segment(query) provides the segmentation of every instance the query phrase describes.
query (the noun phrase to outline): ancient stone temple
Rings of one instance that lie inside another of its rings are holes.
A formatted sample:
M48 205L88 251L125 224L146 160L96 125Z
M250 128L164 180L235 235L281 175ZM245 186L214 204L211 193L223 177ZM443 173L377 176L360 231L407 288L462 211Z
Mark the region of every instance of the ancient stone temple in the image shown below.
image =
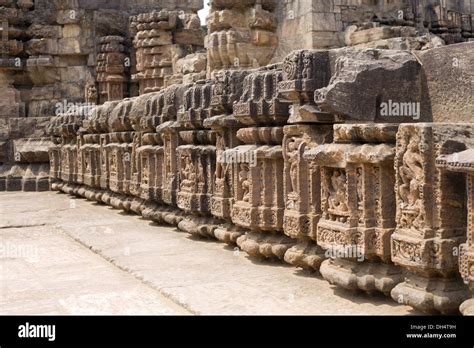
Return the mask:
M474 1L464 0L347 0L212 0L206 26L202 26L197 13L203 6L203 0L90 1L0 0L0 190L57 190L103 203L163 224L170 224L194 236L223 242L255 258L283 262L319 275L332 284L350 290L382 294L427 313L474 314L474 117L474 36Z

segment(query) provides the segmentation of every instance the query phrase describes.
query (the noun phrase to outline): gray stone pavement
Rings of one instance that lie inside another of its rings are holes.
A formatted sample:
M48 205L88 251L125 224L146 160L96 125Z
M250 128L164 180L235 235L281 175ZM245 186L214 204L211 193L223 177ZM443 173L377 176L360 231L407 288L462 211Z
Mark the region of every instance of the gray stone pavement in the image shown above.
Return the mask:
M109 207L55 192L38 193L0 193L0 314L157 314L213 314L248 315L252 314L343 315L401 315L418 314L409 307L397 304L389 298L349 292L332 286L319 277L281 263L259 262L249 259L246 254L218 242L196 239L171 227L158 226L137 216L129 215Z

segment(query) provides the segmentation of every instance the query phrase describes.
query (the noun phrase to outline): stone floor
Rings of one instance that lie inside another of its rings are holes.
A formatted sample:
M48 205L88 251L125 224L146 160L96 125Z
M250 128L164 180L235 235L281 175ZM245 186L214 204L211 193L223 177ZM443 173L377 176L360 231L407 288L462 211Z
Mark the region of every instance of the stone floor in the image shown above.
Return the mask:
M0 314L233 314L366 315L400 315L419 314L382 296L369 296L361 293L355 294L333 287L321 278L280 263L258 262L250 260L244 253L217 242L194 239L174 228L159 226L133 215L128 215L109 207L54 192L39 193L0 193Z

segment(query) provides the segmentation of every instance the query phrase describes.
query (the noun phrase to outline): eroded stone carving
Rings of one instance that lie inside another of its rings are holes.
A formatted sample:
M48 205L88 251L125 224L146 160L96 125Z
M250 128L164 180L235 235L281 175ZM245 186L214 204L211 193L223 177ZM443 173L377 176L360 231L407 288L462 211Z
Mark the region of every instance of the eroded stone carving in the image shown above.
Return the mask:
M253 256L274 257L283 258L285 251L292 245L292 241L280 233L283 228L284 202L283 181L283 170L284 166L282 145L283 137L283 127L288 117L288 103L277 100L278 84L283 79L283 71L277 66L271 66L250 74L245 78L242 97L238 103L234 104L234 117L247 128L241 128L237 133L237 137L243 144L225 152L225 157L234 157L233 174L234 202L232 208L232 223L252 231L237 240L237 244L245 251ZM268 245L275 245L270 249Z
M130 59L126 56L125 51L124 38L119 36L107 36L99 39L99 52L97 56L97 67L96 67L98 87L98 93L101 104L107 101L121 100L128 94L127 85L126 72L127 64L129 68ZM93 88L96 86L91 86L87 92L93 94L94 94ZM88 96L88 99L93 99L94 95Z
M211 11L207 21L208 29L208 34L206 38L206 47L208 51L208 72L211 77L212 72L224 69L243 69L256 68L267 65L271 61L279 39L276 34L277 21L274 13L275 1L266 1L254 0L245 2L237 1L212 1L211 6Z
M345 48L331 51L330 56L331 65L335 68L328 86L315 90L315 100L321 110L348 119L354 119L372 122L390 123L430 121L432 117L422 70L421 66L415 57L408 52L374 49L363 49ZM406 80L403 76L411 76L410 80ZM387 79L393 82L387 85ZM363 89L364 93L358 93Z
M180 76L169 77L175 73L173 66L178 58L183 58L202 49L204 41L204 33L201 29L199 19L196 13L187 11L170 11L163 9L164 10L140 14L130 18L130 29L134 38L134 46L136 50L137 63L136 67L137 73L132 76L133 80L139 83L141 94L161 90L165 84L165 78L169 78L172 82L168 82L167 85L174 83L180 83ZM202 66L200 69L204 70Z
M317 227L316 238L318 245L325 249L328 260L323 262L320 270L324 278L331 282L352 290L360 289L368 292L377 291L389 294L393 287L402 281L401 270L393 266L390 259L390 238L395 226L395 200L393 189L395 178L393 167L395 148L394 144L397 125L378 124L376 125L334 125L334 144L322 145L306 152L305 156L321 167L321 206L322 214ZM370 276L366 275L370 269Z
M408 269L405 281L394 288L391 295L396 300L426 311L437 311L443 313L457 312L459 306L469 295L467 288L463 285L457 272L458 264L458 247L465 237L466 221L464 214L464 203L465 185L462 175L445 172L435 167L435 160L438 156L460 151L473 144L471 138L472 125L432 124L408 125L402 124L397 136L397 153L395 158L397 210L397 226L391 242L391 250L393 262Z
M440 41L420 39L429 20L420 16L426 9L415 9L404 2L385 3L377 7L365 4L363 15L348 4L326 4L325 11L335 5L341 12L341 28L315 30L322 47L334 46L342 33L353 47L342 49L303 49L286 54L283 63L268 65L276 47L277 11L274 0L249 1L214 0L208 25L207 52L202 51L202 31L195 14L198 1L167 3L171 8L132 16L130 38L115 25L100 22L96 28L104 38L97 51L81 40L70 40L62 55L69 61L72 47L90 50L89 63L97 62L97 77L91 72L78 87L87 102L104 104L60 114L50 120L47 130L54 144L49 150L51 187L138 214L159 223L171 224L197 237L212 238L239 247L251 256L280 259L298 267L320 272L326 280L348 289L391 294L395 300L429 312L454 313L461 302L473 297L459 277L471 283L471 223L466 221L464 177L455 163L465 163L462 151L472 146L472 124L463 125L428 123L398 125L402 122L430 121L433 114L429 97L440 93L425 69L438 66L441 57L459 53L463 64L468 61L470 43L425 52L401 52L401 37L409 49L418 50ZM52 100L62 97L51 89L51 69L37 75L33 61L30 70L36 85L31 94L34 113L48 113L43 91ZM22 161L43 160L44 140L13 141ZM55 28L31 26L29 30L37 36L55 37ZM34 41L28 44L29 51L55 50L55 44ZM6 93L15 112L21 104L9 83ZM123 51L132 50L130 71L122 68ZM72 35L77 29L60 13L65 31ZM466 9L450 7L452 23L460 23L456 16ZM121 88L107 85L107 74L122 76L115 81ZM471 313L472 299L461 306L463 313ZM10 148L0 131L0 150ZM449 41L459 36L459 26L455 24ZM457 104L457 93L450 93L449 105ZM468 237L458 255L452 251L465 241L467 225ZM15 186L0 177L0 188ZM465 17L461 35L470 35ZM468 99L458 105L461 111L470 103ZM395 17L400 8L404 9L403 18ZM448 22L438 22L440 32ZM28 11L27 4L14 10ZM133 36L134 48L126 47ZM465 89L467 77L459 83Z

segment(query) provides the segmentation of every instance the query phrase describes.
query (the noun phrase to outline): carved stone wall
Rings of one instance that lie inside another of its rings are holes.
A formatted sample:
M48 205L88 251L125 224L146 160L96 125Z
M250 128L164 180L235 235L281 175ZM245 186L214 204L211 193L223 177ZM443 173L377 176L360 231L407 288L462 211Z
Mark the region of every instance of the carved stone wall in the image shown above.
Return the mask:
M473 105L469 97L472 42L440 47L446 43L432 33L436 32L449 43L468 39L471 9L467 2L405 1L329 1L213 0L208 24L207 51L203 51L203 32L196 15L200 1L159 1L157 6L145 0L136 8L121 1L111 5L107 1L71 3L57 9L68 36L64 46L79 47L78 52L61 53L59 61L76 62L86 78L80 85L82 99L94 104L59 113L48 122L50 173L35 176L35 186L52 179L52 188L139 214L158 223L168 223L195 236L219 240L253 257L279 260L320 274L328 281L345 289L384 293L397 301L428 312L456 313L462 302L462 312L472 313L472 293L462 280L471 284L471 185L470 172L455 165L473 145L474 129L468 117ZM14 146L20 163L46 163L44 139L34 134L39 140L0 142L0 149ZM36 88L28 105L13 82L3 90L9 99L10 114L30 109L43 110L41 93ZM316 28L306 44L305 31L293 46L284 47L278 39L292 20L300 20L303 28ZM0 188L33 187L27 175L13 173L0 182ZM281 17L281 6L295 6L294 18ZM18 70L0 68L1 75L18 78ZM42 81L36 73L35 86L48 87L48 73ZM47 88L49 101L65 96ZM70 9L79 11L80 22L70 20ZM118 23L96 17L109 12ZM456 65L449 66L442 57L457 58ZM62 79L60 84L71 87L76 79ZM74 35L79 30L97 30L89 35ZM441 84L436 72L450 76ZM66 74L68 64L53 67ZM352 46L334 49L313 49L317 47ZM82 20L95 25L83 27ZM130 67L125 62L130 51Z
M390 239L395 227L395 196L393 191L394 181L393 161L395 153L395 137L398 126L386 124L374 124L370 125L334 125L334 143L320 146L308 151L305 156L320 167L321 203L321 215L315 232L317 244L326 250L325 254L329 259L322 264L320 271L324 278L333 283L348 289L355 290L359 289L369 292L379 291L387 294L403 279L401 269L394 267L390 257Z
M450 44L458 42L466 41L473 37L474 19L473 15L474 7L473 1L439 0L398 0L394 1L378 0L348 0L344 1L330 0L310 0L304 1L292 0L278 1L275 12L279 22L277 33L280 39L273 61L281 61L291 50L317 48L331 48L345 46L361 46L377 48L404 49L412 48L417 49L442 44L443 40ZM437 37L431 37L428 32L434 33Z
M387 115L389 123L359 122L358 109L336 112L340 98L326 98L322 104L319 97L339 81L345 83L346 96L362 89L374 104L366 109L366 115L376 117L381 107L372 81L403 67L396 59L380 59L375 70L367 66L366 50L302 50L291 53L283 63L255 69L235 69L218 71L214 78L189 84L178 84L136 97L105 103L92 109L83 121L79 115L64 115L53 119L48 129L56 146L50 148L52 187L136 213L160 223L168 223L196 236L215 239L238 247L252 257L280 259L297 267L319 272L330 282L350 290L385 293L397 301L428 312L454 313L472 295L461 279L456 251L466 240L466 214L464 177L434 165L437 157L472 148L473 124L416 123L424 118L399 118ZM343 72L339 62L350 54L353 60L351 73ZM395 102L401 100L397 90L386 89L384 97ZM411 77L406 83L416 86L419 82L417 74L401 75ZM369 66L373 57L386 54L370 48ZM418 61L409 59L413 71L419 71ZM467 246L463 246L460 263L464 265ZM466 313L471 309L468 301L462 309Z
M97 65L96 70L98 86L98 91L95 83L91 83L87 88L86 95L91 103L102 104L107 101L121 100L128 95L127 74L127 65L130 66L130 59L126 54L126 46L124 45L125 37L117 36L106 36L99 39L99 46L97 58ZM96 96L98 92L98 101Z
M208 77L213 76L213 72L225 69L242 69L255 68L267 65L271 61L278 42L278 37L275 32L278 24L274 11L277 0L252 0L248 1L232 0L212 0L211 5L211 11L207 20L208 32L206 40L206 46L208 54Z
M45 125L51 117L67 113L74 113L86 103L95 104L138 95L137 88L129 76L136 73L135 56L131 46L133 36L128 27L129 17L143 12L164 9L172 11L183 18L182 27L174 40L184 45L183 58L188 52L195 52L197 46L202 49L204 34L195 13L202 7L202 0L180 1L158 0L119 0L115 1L95 0L7 0L0 3L0 92L2 96L0 104L0 177L3 182L12 182L16 180L19 184L2 185L1 189L14 190L39 188L35 185L23 185L21 179L25 176L39 180L47 180L48 163L47 158L48 139L44 138ZM188 62L189 67L180 70L173 81L193 72L196 78L205 74L202 59L199 64ZM33 147L36 158L31 156ZM47 183L40 188L47 189Z
M419 125L402 125L397 136L397 152L395 160L397 207L397 226L392 238L392 261L408 270L405 281L397 286L392 292L392 297L402 302L418 307L446 312L451 312L456 310L469 293L460 278L458 271L458 245L466 240L465 195L465 181L461 174L451 173L436 168L435 161L438 156L451 154L473 146L472 135L474 130L471 124L421 124Z
M171 79L165 84L180 83L179 76L174 76L173 66L177 60L198 51L203 48L204 40L204 32L202 31L199 18L195 12L177 11L164 10L147 13L137 15L130 18L130 28L131 34L134 38L134 44L136 56L136 67L137 73L132 76L133 80L139 83L140 94L158 91L163 88L166 79Z

